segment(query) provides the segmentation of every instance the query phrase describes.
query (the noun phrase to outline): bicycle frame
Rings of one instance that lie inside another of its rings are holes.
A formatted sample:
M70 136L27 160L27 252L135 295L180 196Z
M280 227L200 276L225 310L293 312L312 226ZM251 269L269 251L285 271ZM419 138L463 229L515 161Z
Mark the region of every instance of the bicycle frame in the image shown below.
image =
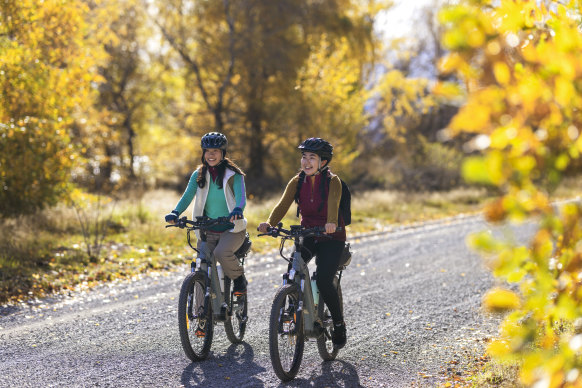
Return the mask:
M305 235L298 235L293 233L301 230L302 226L291 226L291 230L283 230L281 222L276 229L274 228L269 234L276 238L280 232L285 233L281 242L280 253L283 258L289 261L291 265L291 269L283 275L283 285L287 284L289 281L297 283L299 287L299 305L297 311L299 317L298 321L303 323L303 328L305 336L313 338L318 338L321 334L322 327L316 325L319 319L314 301L309 269L302 257L301 253L303 246ZM291 258L286 258L283 254L283 250L285 241L290 239L294 241L295 250ZM338 285L341 278L342 270L339 270ZM276 233L272 235L272 231Z
M298 305L299 323L303 318L303 329L306 336L315 338L321 334L316 328L315 323L318 318L315 308L308 266L303 259L300 253L304 237L298 237L299 241L295 241L295 251L292 258L292 267L290 271L284 275L283 285L289 281L298 283L300 291L299 294L299 307Z

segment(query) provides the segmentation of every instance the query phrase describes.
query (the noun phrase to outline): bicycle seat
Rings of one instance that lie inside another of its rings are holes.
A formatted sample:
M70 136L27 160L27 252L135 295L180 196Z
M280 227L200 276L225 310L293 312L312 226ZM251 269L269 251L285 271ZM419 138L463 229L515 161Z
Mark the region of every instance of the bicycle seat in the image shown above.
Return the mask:
M345 270L349 264L350 264L352 255L350 243L346 243L342 252L341 255L339 263L338 270Z
M246 233L245 239L242 244L241 247L234 252L235 256L240 259L246 256L250 250L252 243L250 239L250 237L248 233Z

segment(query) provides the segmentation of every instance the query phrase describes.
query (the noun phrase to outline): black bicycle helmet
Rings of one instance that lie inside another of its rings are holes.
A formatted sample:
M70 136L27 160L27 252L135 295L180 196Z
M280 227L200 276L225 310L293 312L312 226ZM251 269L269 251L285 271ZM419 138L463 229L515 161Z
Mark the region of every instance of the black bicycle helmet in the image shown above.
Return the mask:
M319 138L308 138L299 145L297 148L303 152L311 152L319 155L322 160L326 160L331 161L333 154L333 147L330 143L323 139Z
M211 132L204 135L201 139L201 149L220 149L226 151L228 143L226 136L220 133L216 132Z

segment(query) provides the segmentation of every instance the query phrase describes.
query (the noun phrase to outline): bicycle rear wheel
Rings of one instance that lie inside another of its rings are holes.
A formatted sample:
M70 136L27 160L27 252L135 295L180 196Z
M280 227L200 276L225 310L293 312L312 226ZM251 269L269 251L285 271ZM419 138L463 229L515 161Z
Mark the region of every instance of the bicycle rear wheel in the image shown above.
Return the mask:
M186 277L182 285L179 297L178 316L179 328L181 343L187 357L193 361L199 361L207 358L211 345L213 337L213 331L214 327L211 303L208 303L206 314L204 314L204 303L205 287L204 274L200 273L190 273Z
M278 291L272 305L269 327L269 347L272 365L277 376L283 381L288 381L294 378L297 374L302 360L304 347L304 340L303 323L296 312L299 305L299 289L297 284L292 283L282 286Z
M321 320L323 329L323 334L317 338L318 351L321 357L325 361L330 361L335 359L339 351L333 344L332 342L333 320L327 306L323 301L321 297L318 305L317 314ZM339 297L340 306L343 313L343 298L341 288L341 284L338 284L337 276L334 280L334 284L337 288Z
M231 343L235 344L242 342L245 332L248 318L247 314L248 310L247 305L247 295L239 296L235 296L231 292L231 315L225 320L224 326L227 337Z

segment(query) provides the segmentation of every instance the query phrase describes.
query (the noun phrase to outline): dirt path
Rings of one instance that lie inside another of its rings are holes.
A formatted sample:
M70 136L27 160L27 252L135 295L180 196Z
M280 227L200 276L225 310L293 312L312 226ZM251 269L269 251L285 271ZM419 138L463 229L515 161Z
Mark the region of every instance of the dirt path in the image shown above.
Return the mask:
M282 385L273 372L268 354L267 323L272 300L284 269L283 261L276 254L247 258L251 317L244 343L237 346L229 344L221 325L217 326L210 356L207 361L193 364L183 355L177 329L177 297L186 266L173 272L105 285L90 291L40 301L24 306L0 307L0 387L77 386L234 387L378 387L433 386L444 381L445 373L462 373L463 364L481 355L485 340L496 332L496 320L483 314L480 308L481 296L492 285L492 277L483 267L480 258L465 246L465 235L489 227L477 216L451 219L352 240L356 253L342 280L348 336L348 343L334 362L322 362L318 355L315 342L306 342L306 353L298 376L293 382Z

